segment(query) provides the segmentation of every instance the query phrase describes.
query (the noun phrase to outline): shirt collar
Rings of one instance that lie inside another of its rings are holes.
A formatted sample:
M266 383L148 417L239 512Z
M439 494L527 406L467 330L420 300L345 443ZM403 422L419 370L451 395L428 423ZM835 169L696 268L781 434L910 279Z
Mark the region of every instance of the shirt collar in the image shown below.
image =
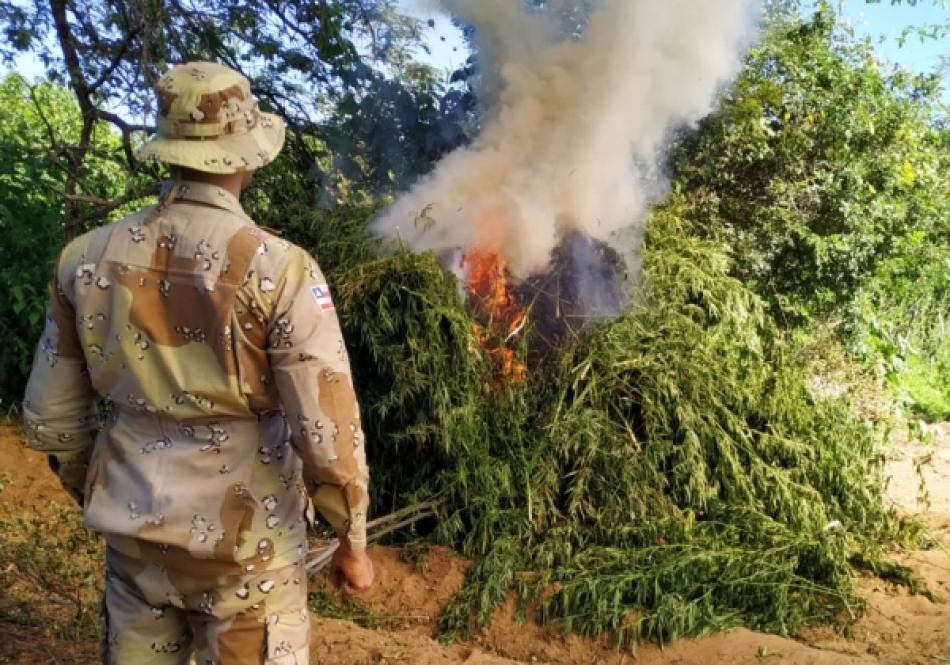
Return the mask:
M239 199L230 192L213 184L186 180L181 180L173 200L186 200L210 205L230 211L246 217L245 213ZM175 183L174 179L165 182L161 189L160 200L163 200Z

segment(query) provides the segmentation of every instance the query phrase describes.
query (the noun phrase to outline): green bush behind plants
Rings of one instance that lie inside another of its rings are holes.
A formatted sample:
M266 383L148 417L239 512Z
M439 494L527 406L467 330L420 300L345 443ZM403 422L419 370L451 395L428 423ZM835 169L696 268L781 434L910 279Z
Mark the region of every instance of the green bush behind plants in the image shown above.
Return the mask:
M11 74L0 80L0 236L0 284L4 284L4 297L0 299L0 339L4 340L0 360L0 408L5 412L16 405L21 398L37 341L42 330L54 260L66 240L63 226L64 200L58 192L64 188L65 175L62 166L69 155L66 146L78 143L81 124L80 112L70 92L61 86L50 83L30 84L18 74ZM91 138L93 154L80 169L84 183L103 199L125 192L131 180L120 165L108 157L121 151L121 140L102 126ZM60 149L49 149L51 136Z
M950 289L950 247L947 238L936 238L918 231L898 240L901 245L892 257L882 263L874 275L860 288L845 314L845 336L852 354L864 360L895 389L899 404L932 421L950 419Z
M732 273L767 301L776 320L785 328L806 328L825 319L842 321L841 333L849 348L913 403L918 392L912 386L926 385L939 402L949 400L939 359L950 355L945 325L950 307L947 284L950 267L950 136L947 109L939 103L940 78L886 70L875 57L870 42L858 40L837 25L828 4L822 3L813 18L773 25L750 53L743 71L718 110L680 143L674 163L675 187L687 196L700 232L728 247L733 260Z
M22 77L11 75L0 82L0 141L3 145L0 162L0 233L4 237L0 247L0 283L4 283L5 297L0 300L0 333L4 346L0 361L0 407L8 408L22 397L25 376L29 369L35 344L41 331L46 304L47 284L52 274L52 263L63 240L61 225L64 203L47 188L56 184L48 158L41 150L45 128L29 98L29 88ZM47 85L37 88L36 94L56 123L67 131L78 130L78 112L65 89ZM17 144L17 154L13 154L10 144Z

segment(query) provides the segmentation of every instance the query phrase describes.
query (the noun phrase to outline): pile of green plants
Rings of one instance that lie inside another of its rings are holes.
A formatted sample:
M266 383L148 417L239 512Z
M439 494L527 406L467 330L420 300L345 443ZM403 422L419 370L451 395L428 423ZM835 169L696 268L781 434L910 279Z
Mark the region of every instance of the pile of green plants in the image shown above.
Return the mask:
M883 506L876 432L857 420L847 403L812 397L763 301L731 276L727 248L695 234L684 199L675 196L651 217L644 257L645 287L632 311L585 332L530 369L524 382L500 379L477 338L454 277L442 269L434 256L401 250L388 254L360 252L319 258L333 283L363 409L373 472L375 511L380 514L422 499L437 503L439 516L429 537L475 558L467 584L441 619L445 632L464 632L485 623L510 590L517 591L525 604L539 601L539 618L587 635L611 630L621 645L647 638L662 640L740 625L786 634L809 622L847 621L861 613L852 586L860 568L904 572L886 564L889 545L914 539L917 529ZM315 245L337 236L335 224L353 224L357 210L345 216L321 215Z

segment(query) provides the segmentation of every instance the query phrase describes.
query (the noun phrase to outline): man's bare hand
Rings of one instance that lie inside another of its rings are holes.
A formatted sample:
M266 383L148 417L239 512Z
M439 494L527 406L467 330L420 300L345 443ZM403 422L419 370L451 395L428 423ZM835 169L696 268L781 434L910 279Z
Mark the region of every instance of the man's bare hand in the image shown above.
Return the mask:
M334 552L330 566L330 580L333 585L343 589L347 594L354 594L369 588L374 580L374 567L372 561L364 550L354 551L345 546L341 546Z

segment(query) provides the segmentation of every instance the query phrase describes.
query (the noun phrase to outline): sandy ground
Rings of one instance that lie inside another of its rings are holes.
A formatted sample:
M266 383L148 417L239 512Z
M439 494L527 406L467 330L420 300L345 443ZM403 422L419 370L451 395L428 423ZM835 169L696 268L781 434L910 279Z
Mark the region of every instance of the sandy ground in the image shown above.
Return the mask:
M909 443L898 436L888 456L888 498L909 512L920 513L933 532L936 548L904 554L901 560L913 566L939 601L935 602L871 578L862 582L862 592L870 608L847 639L826 628L808 630L795 641L742 629L695 640L681 640L661 650L653 645L641 645L636 654L615 652L606 640L586 640L575 636L563 637L531 622L521 626L514 620L514 602L500 609L489 627L469 642L445 646L434 639L435 621L442 607L461 585L468 562L439 547L428 554L424 571L402 560L398 549L374 548L378 582L358 599L377 627L364 629L352 621L313 617L312 663L351 665L398 663L427 665L462 663L473 665L528 663L600 664L761 665L771 661L796 665L869 664L950 665L950 603L938 602L950 598L950 424L934 427L931 444ZM69 503L41 457L23 449L16 429L0 426L0 516L48 510L50 505ZM92 639L73 639L38 628L0 620L0 663L97 663L97 646ZM919 504L918 465L927 481L930 506ZM16 592L8 590L6 603Z

